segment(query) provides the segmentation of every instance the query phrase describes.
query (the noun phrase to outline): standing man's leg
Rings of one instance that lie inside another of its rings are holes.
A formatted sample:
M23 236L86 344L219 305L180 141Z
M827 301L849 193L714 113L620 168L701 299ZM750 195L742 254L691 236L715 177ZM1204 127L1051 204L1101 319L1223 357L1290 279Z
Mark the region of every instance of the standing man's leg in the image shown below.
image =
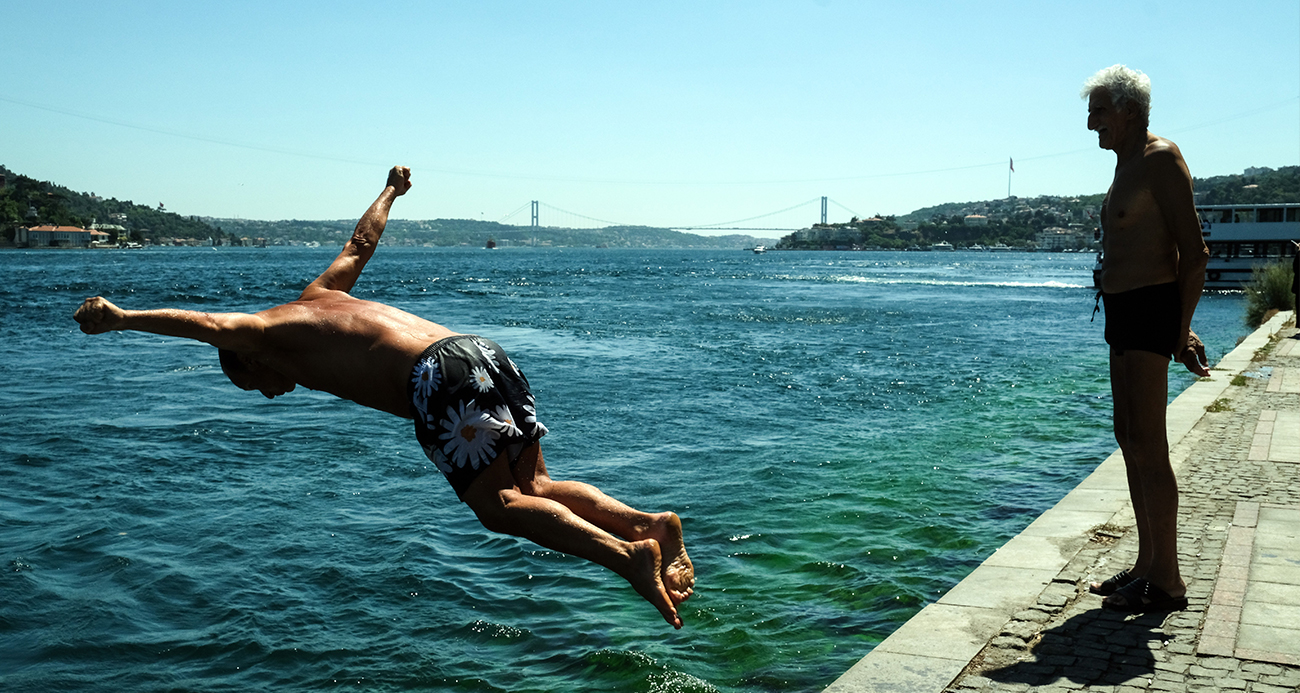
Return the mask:
M1294 302L1293 309L1295 312L1294 317L1296 325L1300 327L1300 242L1292 241L1294 248L1292 264L1293 277L1292 278L1292 291L1294 295Z
M1143 578L1173 598L1182 598L1187 591L1178 567L1177 535L1178 487L1169 458L1165 414L1167 403L1167 371L1169 359L1154 353L1131 349L1121 353L1111 352L1111 377L1114 402L1114 424L1116 437L1124 457L1131 498L1136 518L1139 537L1139 554L1132 573L1133 578ZM1106 604L1131 610L1142 605L1132 603L1132 592L1107 597Z

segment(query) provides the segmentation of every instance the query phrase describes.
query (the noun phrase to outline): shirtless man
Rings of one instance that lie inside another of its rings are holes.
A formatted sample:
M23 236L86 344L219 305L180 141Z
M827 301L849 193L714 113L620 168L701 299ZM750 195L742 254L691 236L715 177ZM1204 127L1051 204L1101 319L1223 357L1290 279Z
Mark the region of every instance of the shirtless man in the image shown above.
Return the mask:
M1186 585L1179 572L1176 538L1178 486L1170 463L1166 430L1167 368L1173 356L1195 374L1208 377L1204 350L1189 327L1201 293L1208 256L1195 210L1191 176L1176 144L1149 132L1150 82L1145 75L1118 64L1100 71L1086 82L1081 95L1088 100L1088 128L1098 133L1099 147L1116 152L1116 172L1101 211L1103 256L1099 283L1105 310L1105 338L1110 347L1114 432L1125 461L1132 506L1136 516L1140 549L1134 566L1090 588L1105 597L1104 607L1136 613L1186 609Z
M252 314L195 312L183 310L122 310L101 297L87 298L73 316L86 334L133 330L198 340L217 347L223 371L235 386L275 398L301 385L414 421L420 445L487 529L526 538L543 546L595 562L621 575L676 628L683 626L676 607L693 593L694 570L685 550L679 517L671 512L651 514L637 511L585 483L553 480L547 472L538 440L548 431L537 419L527 380L496 343L480 337L461 334L393 307L352 297L349 293L380 241L393 201L410 189L410 170L399 166L389 172L386 187L358 223L354 233L334 262L293 301Z
M1291 287L1294 298L1293 311L1295 311L1295 316L1300 316L1300 241L1291 241L1293 245L1292 274L1292 285ZM1300 326L1300 319L1296 319L1296 324Z

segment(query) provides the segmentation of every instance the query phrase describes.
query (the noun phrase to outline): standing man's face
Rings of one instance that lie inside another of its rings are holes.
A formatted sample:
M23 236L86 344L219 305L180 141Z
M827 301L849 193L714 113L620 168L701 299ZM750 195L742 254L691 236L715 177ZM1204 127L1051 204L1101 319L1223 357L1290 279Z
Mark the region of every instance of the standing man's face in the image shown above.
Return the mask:
M1100 148L1114 150L1124 138L1133 121L1132 115L1127 107L1115 107L1109 94L1105 89L1096 89L1089 96L1087 128L1098 133L1098 143Z

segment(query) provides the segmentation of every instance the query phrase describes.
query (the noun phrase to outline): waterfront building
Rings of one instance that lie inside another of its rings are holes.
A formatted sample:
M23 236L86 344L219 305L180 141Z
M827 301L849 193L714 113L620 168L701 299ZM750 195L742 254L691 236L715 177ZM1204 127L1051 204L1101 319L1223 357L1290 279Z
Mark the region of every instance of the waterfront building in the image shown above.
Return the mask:
M93 241L108 241L109 234L101 231L69 226L42 225L33 227L18 227L15 239L16 245L35 248L42 247L90 247Z
M1054 251L1083 249L1091 246L1093 240L1088 232L1084 231L1077 223L1070 228L1054 227L1045 228L1037 234L1036 241L1038 249L1044 251Z

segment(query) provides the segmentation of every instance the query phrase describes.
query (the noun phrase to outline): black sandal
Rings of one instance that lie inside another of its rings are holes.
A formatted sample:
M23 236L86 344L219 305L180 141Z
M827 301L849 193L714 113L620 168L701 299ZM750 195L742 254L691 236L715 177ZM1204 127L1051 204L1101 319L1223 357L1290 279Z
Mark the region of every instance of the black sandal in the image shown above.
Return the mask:
M1125 569L1102 582L1098 583L1091 583L1089 586L1089 592L1105 597L1114 593L1134 579L1130 574L1129 570Z
M1188 600L1185 596L1173 597L1144 578L1136 578L1117 590L1114 595L1124 598L1124 604L1117 604L1108 599L1103 601L1104 608L1133 614L1180 611L1188 608Z

